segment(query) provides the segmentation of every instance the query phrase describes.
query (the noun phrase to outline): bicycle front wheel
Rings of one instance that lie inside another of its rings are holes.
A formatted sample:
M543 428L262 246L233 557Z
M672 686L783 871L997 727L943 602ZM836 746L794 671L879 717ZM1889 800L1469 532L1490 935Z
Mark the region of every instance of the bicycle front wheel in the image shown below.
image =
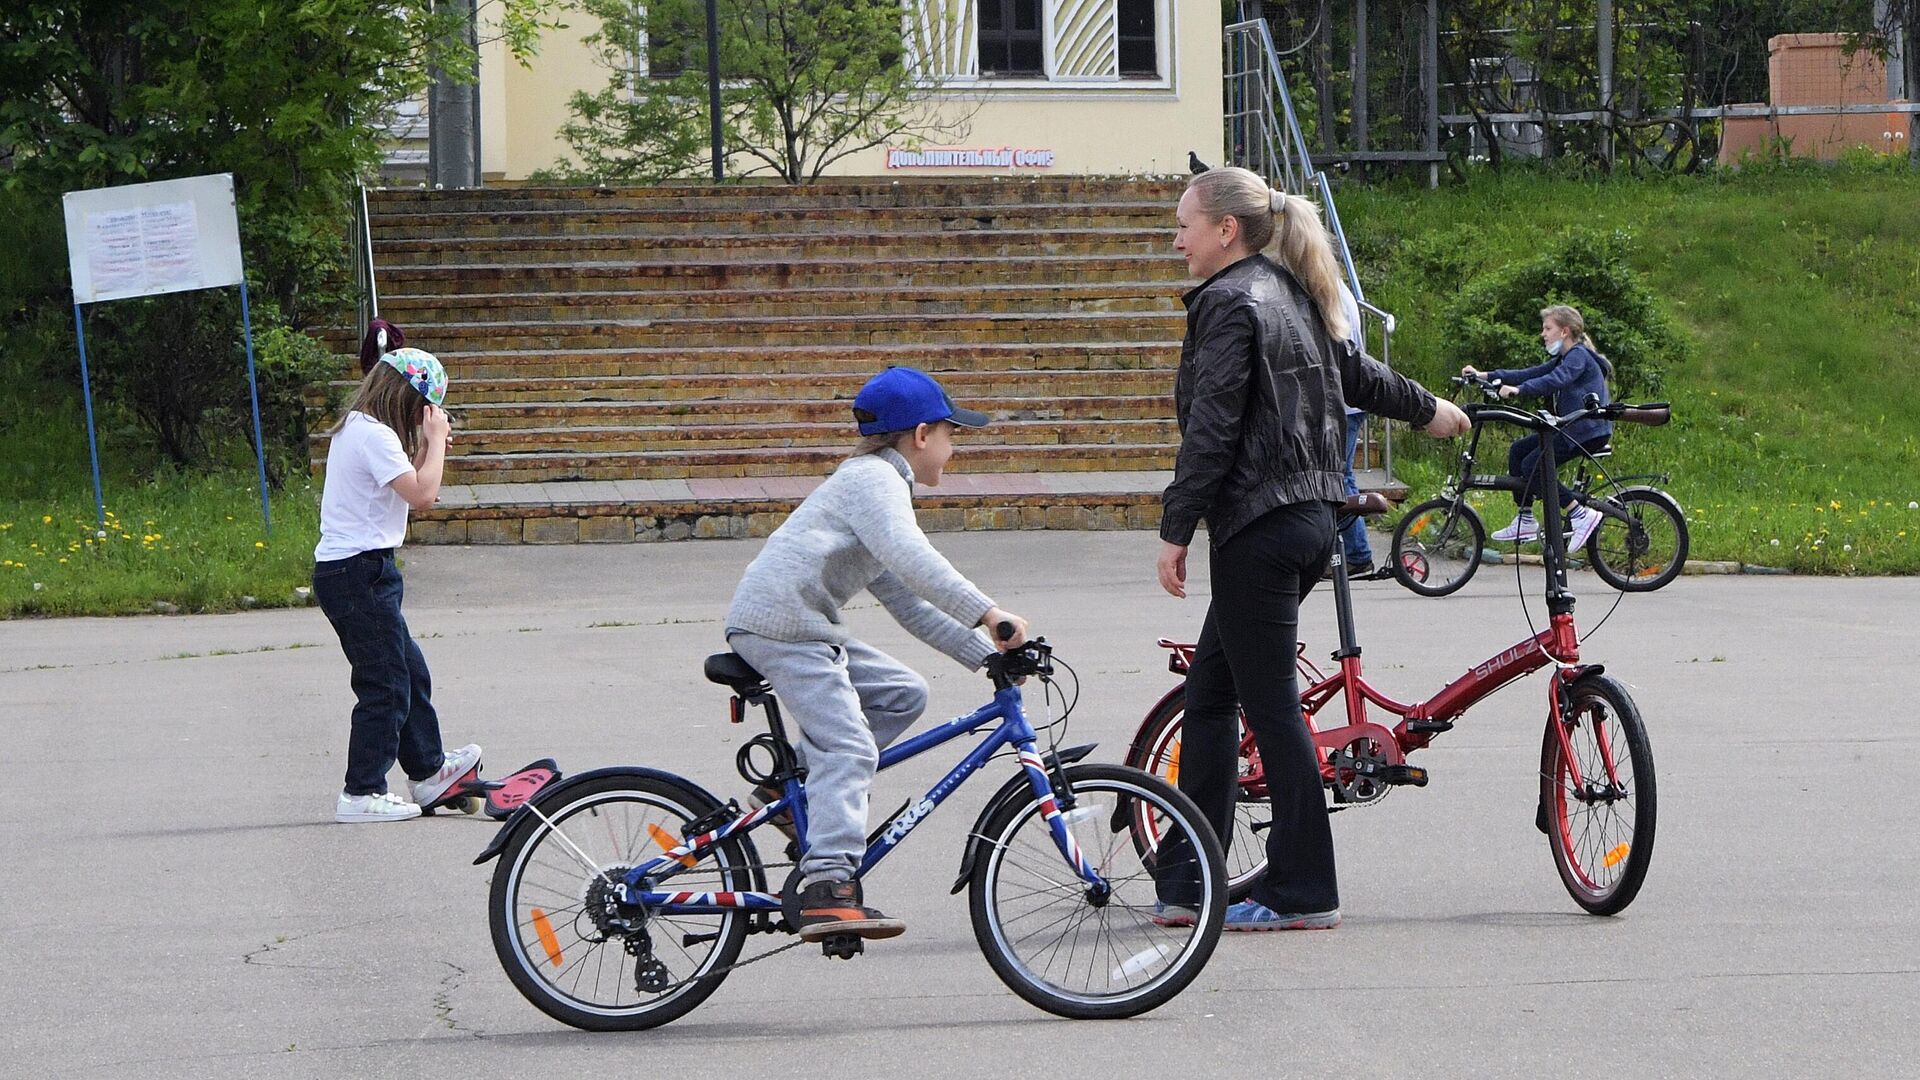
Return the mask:
M1404 515L1392 534L1389 569L1402 586L1424 596L1445 596L1466 585L1481 562L1486 533L1478 514L1460 498L1437 498L1418 505Z
M1235 788L1235 802L1230 836L1225 839L1224 853L1230 900L1236 902L1246 899L1267 866L1266 841L1259 829L1273 817L1263 782L1256 791L1253 781L1258 768L1257 752L1242 719L1240 730L1239 776ZM1165 699L1147 718L1136 735L1125 762L1177 787L1181 758L1185 698L1184 685ZM1134 823L1139 843L1149 848L1157 843L1152 816L1141 813Z
M1680 574L1689 551L1690 537L1683 511L1671 497L1654 488L1636 487L1614 492L1608 500L1627 515L1627 521L1604 515L1585 546L1593 570L1607 584L1621 591L1644 592L1659 589Z
M615 906L610 889L627 870L680 843L686 825L719 808L713 798L688 782L634 770L601 777L534 800L541 817L529 815L502 854L489 893L489 922L497 957L516 988L541 1011L573 1027L598 1031L648 1029L689 1012L714 992L741 951L747 931L747 912L735 908L723 914L630 916ZM673 888L699 892L731 892L755 890L757 858L748 837L735 835L670 880Z
M1560 877L1575 902L1592 914L1613 915L1627 907L1639 892L1651 861L1657 813L1655 775L1649 740L1636 706L1621 683L1604 675L1588 675L1578 680L1567 692L1568 705L1560 721L1570 758L1550 719L1543 744L1539 823L1547 833Z
M1095 1019L1135 1016L1164 1004L1192 982L1210 958L1222 929L1227 897L1219 843L1192 802L1165 782L1126 766L1078 765L1064 770L1065 786L1044 803L1029 796L1006 805L983 827L982 852L970 884L970 910L977 941L994 972L1019 996L1042 1009L1065 1017ZM1050 822L1056 803L1084 858L1105 881L1105 890L1091 888L1065 860L1052 835ZM1143 851L1134 841L1133 817L1140 812L1152 817L1160 843ZM1175 907L1155 907L1162 898Z

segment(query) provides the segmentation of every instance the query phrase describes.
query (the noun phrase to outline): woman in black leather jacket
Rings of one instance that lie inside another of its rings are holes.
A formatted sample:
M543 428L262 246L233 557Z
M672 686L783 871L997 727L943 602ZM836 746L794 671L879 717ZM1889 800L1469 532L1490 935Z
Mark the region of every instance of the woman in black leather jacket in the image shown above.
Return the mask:
M1182 440L1173 481L1164 492L1158 579L1170 595L1185 597L1187 547L1201 518L1208 522L1212 597L1188 677L1179 787L1203 809L1220 837L1230 837L1238 766L1238 705L1255 737L1271 791L1273 822L1267 834L1268 872L1247 901L1228 910L1229 930L1326 929L1340 921L1333 848L1316 752L1302 718L1294 664L1298 610L1330 559L1336 507L1344 501L1344 404L1414 424L1441 438L1467 431L1468 421L1458 408L1367 356L1349 342L1330 242L1312 203L1271 189L1247 169L1218 168L1195 177L1180 201L1175 246L1202 284L1185 295L1189 319L1174 393ZM1175 924L1191 916L1178 906L1163 905L1155 920Z

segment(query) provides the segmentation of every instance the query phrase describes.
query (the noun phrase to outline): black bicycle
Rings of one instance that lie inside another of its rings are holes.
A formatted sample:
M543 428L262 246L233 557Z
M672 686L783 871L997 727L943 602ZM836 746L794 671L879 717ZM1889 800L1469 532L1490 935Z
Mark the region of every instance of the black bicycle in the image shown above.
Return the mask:
M1624 592L1646 592L1662 588L1681 573L1691 543L1684 513L1676 500L1654 484L1667 482L1665 475L1611 477L1600 462L1613 452L1610 444L1596 450L1579 449L1579 466L1569 485L1576 503L1602 516L1583 548L1589 565L1606 584ZM1460 589L1470 580L1484 558L1488 530L1467 499L1468 490L1524 491L1526 478L1474 473L1478 445L1484 429L1476 424L1456 477L1450 479L1442 495L1411 508L1394 529L1387 569L1404 587L1424 596L1444 596ZM1543 422L1543 442L1575 421L1592 417L1659 427L1670 420L1669 403L1602 404L1591 394L1585 408L1559 418L1546 411L1527 414ZM1499 381L1478 375L1453 378L1455 386L1474 387L1503 410L1513 408L1498 401ZM1539 467L1546 475L1554 475L1554 455L1546 453ZM1551 507L1551 495L1541 501Z

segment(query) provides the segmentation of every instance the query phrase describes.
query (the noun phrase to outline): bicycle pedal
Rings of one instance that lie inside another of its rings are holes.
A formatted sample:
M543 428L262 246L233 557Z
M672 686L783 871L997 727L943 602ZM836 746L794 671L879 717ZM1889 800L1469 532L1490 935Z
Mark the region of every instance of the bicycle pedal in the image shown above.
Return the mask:
M822 952L824 956L842 959L849 959L864 952L864 940L853 934L840 934L821 939Z
M1417 719L1407 721L1406 728L1409 733L1426 734L1435 734L1447 732L1453 729L1454 724L1451 720L1439 719Z
M1427 770L1422 767L1407 765L1388 765L1381 770L1381 778L1386 784L1422 787L1427 785L1429 779Z

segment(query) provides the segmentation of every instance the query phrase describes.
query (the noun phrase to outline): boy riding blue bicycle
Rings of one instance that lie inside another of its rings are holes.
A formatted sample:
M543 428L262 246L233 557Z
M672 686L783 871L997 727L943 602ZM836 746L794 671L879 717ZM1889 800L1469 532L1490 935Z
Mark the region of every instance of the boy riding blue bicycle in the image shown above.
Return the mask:
M807 775L802 883L796 928L802 940L816 940L842 934L881 939L902 933L905 925L866 905L855 874L865 851L869 794L880 751L920 718L927 704L927 683L915 671L848 634L840 610L858 591L867 590L914 636L974 671L996 650L1015 650L1026 642L1026 622L996 606L933 547L914 519L912 483L936 486L952 453L955 430L985 426L986 415L956 407L935 379L914 368L892 367L868 380L852 405L862 439L848 459L775 531L741 578L725 622L728 645L767 680L795 722ZM994 643L978 628L1012 623L1013 635ZM762 805L781 797L777 789L762 786L752 796Z

